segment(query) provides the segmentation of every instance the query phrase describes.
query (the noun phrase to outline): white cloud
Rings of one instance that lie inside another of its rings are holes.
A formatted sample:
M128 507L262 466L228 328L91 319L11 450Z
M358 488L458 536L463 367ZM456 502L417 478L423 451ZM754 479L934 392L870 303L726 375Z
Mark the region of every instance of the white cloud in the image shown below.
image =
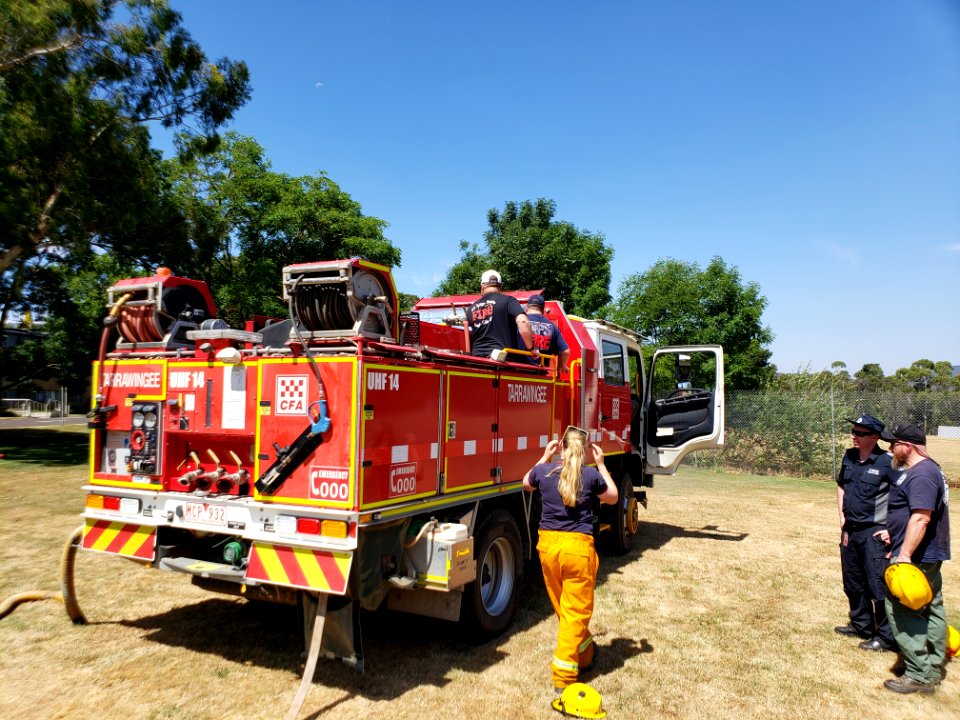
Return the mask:
M949 252L956 253L960 253L960 244L952 244L943 246L943 249Z
M852 248L832 242L822 241L818 241L817 245L833 258L838 261L848 264L853 267L859 266L860 262L859 254Z

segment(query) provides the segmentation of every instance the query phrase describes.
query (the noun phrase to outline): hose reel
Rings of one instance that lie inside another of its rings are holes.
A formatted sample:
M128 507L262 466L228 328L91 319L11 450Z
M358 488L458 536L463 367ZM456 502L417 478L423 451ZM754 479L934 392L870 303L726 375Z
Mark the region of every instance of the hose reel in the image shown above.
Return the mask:
M397 296L388 269L358 260L349 260L299 264L285 267L283 273L283 285L284 299L288 301L301 331L305 336L314 339L361 336L379 339L397 336L396 321Z
M117 344L118 349L134 347L154 347L166 349L191 346L192 342L186 338L186 332L197 328L206 320L216 316L216 308L211 295L205 283L171 275L168 269L160 267L153 277L122 280L108 290L108 308L112 310L116 305L121 304L117 325L121 339Z

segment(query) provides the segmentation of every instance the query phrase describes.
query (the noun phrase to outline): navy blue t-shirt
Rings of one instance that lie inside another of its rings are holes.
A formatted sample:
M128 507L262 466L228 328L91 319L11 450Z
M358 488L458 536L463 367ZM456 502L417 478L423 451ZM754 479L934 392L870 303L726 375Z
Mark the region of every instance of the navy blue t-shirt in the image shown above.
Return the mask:
M488 293L476 301L468 308L467 317L471 340L471 354L475 356L489 357L492 351L505 348L526 349L517 345L518 332L516 322L517 315L523 314L523 309L518 300L512 296L496 293ZM516 355L509 359L516 359Z
M905 538L909 518L913 510L931 510L931 517L923 537L911 558L914 563L950 560L950 544L947 482L940 467L931 459L925 459L908 469L901 469L899 475L895 474L888 501L888 516L887 527L891 538L892 556L897 556Z
M595 467L583 466L581 472L581 487L575 507L567 507L560 496L558 487L562 465L558 462L537 464L532 470L529 479L530 484L540 490L542 497L542 512L539 528L545 530L556 530L581 533L590 535L593 531L592 514L592 497L604 493L607 488L606 482Z
M527 314L532 332L534 346L542 353L558 356L562 351L570 349L566 341L565 341L556 325L542 314L531 312ZM541 364L538 358L529 358L532 364Z

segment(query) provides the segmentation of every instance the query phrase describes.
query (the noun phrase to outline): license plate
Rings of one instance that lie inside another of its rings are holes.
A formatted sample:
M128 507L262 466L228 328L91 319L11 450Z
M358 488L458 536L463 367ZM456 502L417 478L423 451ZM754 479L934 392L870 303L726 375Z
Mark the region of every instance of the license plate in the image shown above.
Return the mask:
M227 522L226 511L225 507L217 505L211 505L204 503L186 503L184 509L184 520L186 521L218 526L226 526Z

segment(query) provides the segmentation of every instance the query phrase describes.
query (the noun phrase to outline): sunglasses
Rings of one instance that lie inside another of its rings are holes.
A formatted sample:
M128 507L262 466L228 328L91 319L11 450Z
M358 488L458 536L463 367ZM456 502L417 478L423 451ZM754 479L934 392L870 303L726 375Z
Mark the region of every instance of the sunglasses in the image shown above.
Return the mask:
M567 448L567 437L575 435L579 435L582 443L587 446L589 439L589 435L587 431L581 428L571 425L566 428L563 439L563 446Z
M864 437L877 434L871 431L862 431L852 429L851 434L857 437Z

